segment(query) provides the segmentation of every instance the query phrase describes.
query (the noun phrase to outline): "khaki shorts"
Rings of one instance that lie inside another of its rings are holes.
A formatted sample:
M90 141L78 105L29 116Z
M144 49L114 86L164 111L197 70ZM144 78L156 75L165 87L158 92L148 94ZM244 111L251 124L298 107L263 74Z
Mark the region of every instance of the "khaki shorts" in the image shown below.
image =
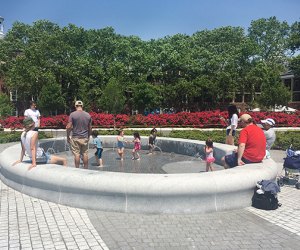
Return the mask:
M71 138L70 141L72 153L75 155L81 155L79 154L85 155L83 154L88 154L88 145L89 139L87 138Z

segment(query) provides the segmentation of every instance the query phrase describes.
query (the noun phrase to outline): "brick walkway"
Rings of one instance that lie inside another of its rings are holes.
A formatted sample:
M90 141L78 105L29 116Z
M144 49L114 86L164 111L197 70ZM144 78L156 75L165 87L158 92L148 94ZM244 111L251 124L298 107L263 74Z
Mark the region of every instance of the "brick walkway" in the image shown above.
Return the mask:
M284 186L279 194L279 200L283 205L275 211L264 211L255 209L251 207L244 209L215 213L194 215L167 215L163 214L153 215L116 213L78 209L60 205L30 197L13 190L0 181L0 250L13 249L111 249L178 249L182 250L189 249L300 249L300 191L291 186ZM6 145L0 145L0 150Z

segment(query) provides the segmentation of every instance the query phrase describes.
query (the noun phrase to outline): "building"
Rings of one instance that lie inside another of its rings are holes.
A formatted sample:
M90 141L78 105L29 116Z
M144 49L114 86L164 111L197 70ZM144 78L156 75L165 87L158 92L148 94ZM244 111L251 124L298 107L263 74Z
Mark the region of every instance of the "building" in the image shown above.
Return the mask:
M280 76L285 86L290 90L291 96L289 104L290 107L300 110L300 78L299 76L295 76L293 72L292 71L288 71Z

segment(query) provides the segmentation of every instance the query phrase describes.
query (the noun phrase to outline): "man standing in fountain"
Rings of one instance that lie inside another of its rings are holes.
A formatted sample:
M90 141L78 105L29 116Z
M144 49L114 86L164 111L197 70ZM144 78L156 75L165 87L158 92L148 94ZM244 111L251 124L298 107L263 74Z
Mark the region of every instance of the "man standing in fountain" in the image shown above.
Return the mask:
M72 112L69 117L68 123L66 128L67 130L67 140L71 147L72 153L74 154L75 168L79 168L80 161L80 157L82 154L84 168L87 169L88 167L88 146L89 140L91 133L92 125L91 127L92 121L91 116L87 112L83 111L83 102L78 100L75 104L76 111ZM72 137L70 136L72 131Z

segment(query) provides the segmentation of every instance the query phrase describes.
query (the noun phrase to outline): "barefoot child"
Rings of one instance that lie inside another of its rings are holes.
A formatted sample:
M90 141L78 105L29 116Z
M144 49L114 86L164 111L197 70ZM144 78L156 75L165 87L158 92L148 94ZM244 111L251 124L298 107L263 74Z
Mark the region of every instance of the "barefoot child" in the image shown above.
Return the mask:
M123 130L119 130L119 132L117 138L117 147L118 153L120 157L120 160L123 161L124 159L124 144L126 141L124 139L124 132Z
M133 137L134 135L134 139L133 141L134 145L134 149L132 151L132 156L133 154L132 160L136 160L134 159L140 160L140 156L138 152L140 151L141 147L141 141L140 136L138 132L134 132Z
M157 131L155 128L153 128L150 133L148 144L149 144L149 153L147 154L152 154L155 147L155 143Z
M215 160L214 156L213 155L213 141L211 139L207 139L209 140L206 140L206 145L204 149L206 157L206 171L207 173L210 169L210 171L214 171L213 166L212 168L212 164Z
M102 167L103 167L102 155L103 149L102 142L100 138L98 136L98 132L97 130L93 130L92 132L93 142L93 148L97 148L96 149L95 155L96 161L97 166Z

